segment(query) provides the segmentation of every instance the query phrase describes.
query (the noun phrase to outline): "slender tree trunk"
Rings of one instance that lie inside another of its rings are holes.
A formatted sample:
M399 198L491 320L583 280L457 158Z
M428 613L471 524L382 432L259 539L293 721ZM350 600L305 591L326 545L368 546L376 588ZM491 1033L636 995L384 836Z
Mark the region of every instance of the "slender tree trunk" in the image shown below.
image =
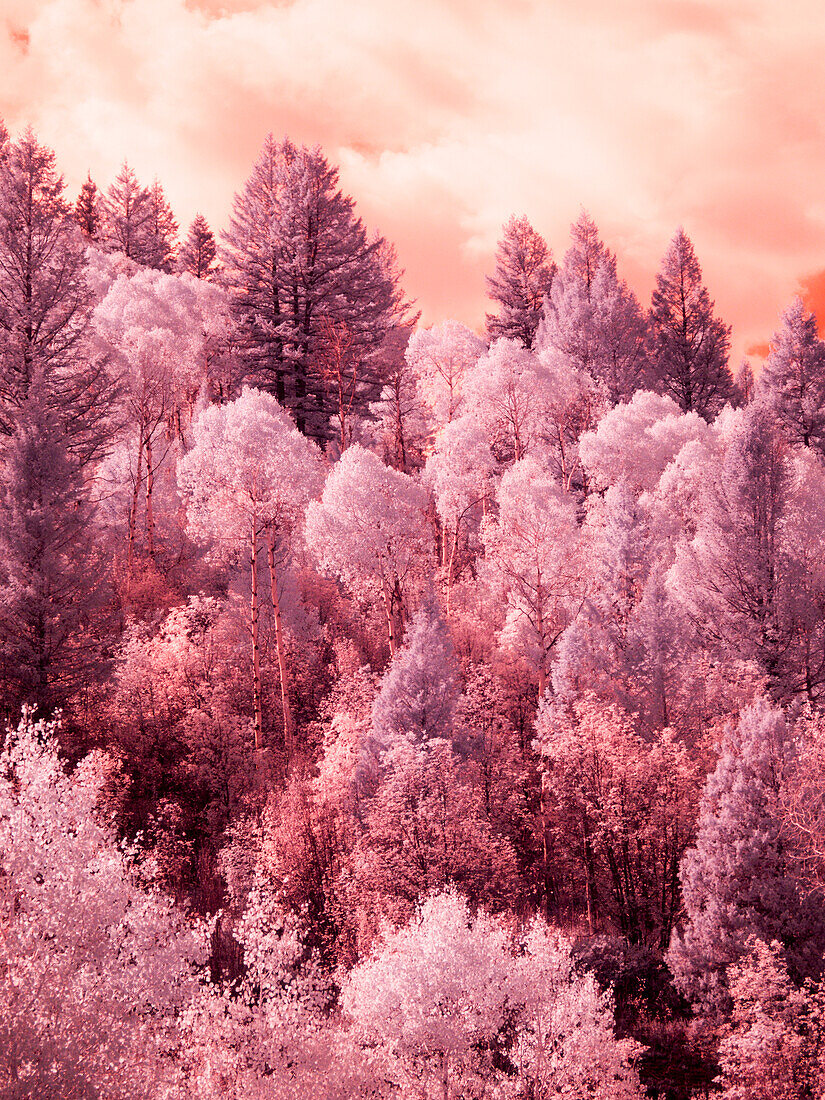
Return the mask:
M139 438L139 443L137 469L129 515L128 543L127 552L127 577L131 578L134 560L134 549L136 533L137 510L142 480L142 464L144 440L142 429Z
M155 556L154 533L155 527L153 505L153 498L154 476L151 431L147 435L145 442L147 467L146 498L146 519L147 549L150 557L154 562Z
M595 934L596 881L592 843L590 837L590 829L587 815L583 813L581 821L586 879L586 894L588 929L591 936Z
M450 618L452 588L454 568L458 542L460 521L457 517L455 524L447 569L447 588L446 611L446 617Z
M386 579L382 579L383 597L387 622L390 653L391 657L395 656L397 645L394 616L392 602L392 597Z
M268 543L268 562L272 603L275 623L277 656L279 669L282 707L284 727L284 739L288 767L293 754L293 719L289 699L289 684L280 607L278 595L277 576L275 561L275 533L270 531Z
M262 742L262 698L259 643L259 604L257 574L257 527L253 520L251 535L250 548L251 582L251 608L253 663L254 732L254 750L260 750Z

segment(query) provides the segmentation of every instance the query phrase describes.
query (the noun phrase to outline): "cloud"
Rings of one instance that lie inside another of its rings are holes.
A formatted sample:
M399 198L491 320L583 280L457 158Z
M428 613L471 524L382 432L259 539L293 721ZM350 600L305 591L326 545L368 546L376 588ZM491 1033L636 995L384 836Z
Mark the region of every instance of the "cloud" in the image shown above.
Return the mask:
M811 0L780 12L772 0L741 2L578 0L573 6L529 0L419 0L416 5L391 5L375 0L291 0L5 0L0 30L0 112L14 129L30 123L55 150L74 190L88 171L105 185L126 156L142 179L160 177L183 223L201 209L219 228L268 131L325 148L366 220L396 241L408 286L431 321L449 315L478 324L485 313L484 282L501 225L511 212L527 214L559 255L566 248L567 228L582 206L589 208L635 289L647 297L664 248L680 222L692 237L720 314L734 324L735 354L767 338L803 273L820 270L825 252L825 202L820 195L825 159L824 125L814 106L825 98L825 25Z

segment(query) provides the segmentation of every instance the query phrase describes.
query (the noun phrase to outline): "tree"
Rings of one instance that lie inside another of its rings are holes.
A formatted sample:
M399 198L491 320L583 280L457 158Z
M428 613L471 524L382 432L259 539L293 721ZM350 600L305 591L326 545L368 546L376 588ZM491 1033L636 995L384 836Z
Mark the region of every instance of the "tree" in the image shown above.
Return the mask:
M400 1085L421 1081L436 1087L443 1100L515 1084L519 1095L539 1096L562 1095L575 1100L639 1100L643 1092L631 1063L639 1051L636 1043L614 1039L611 996L599 992L593 977L579 977L573 966L569 944L563 936L535 920L515 945L502 922L480 911L472 915L465 901L453 889L431 895L407 926L389 933L382 944L350 973L342 991L342 1003L362 1043L376 1043L389 1052Z
M544 760L543 805L562 872L572 856L575 876L582 885L589 930L594 935L606 915L631 943L647 943L662 950L667 946L681 903L677 868L693 832L695 806L694 777L684 750L668 730L648 742L634 729L630 716L619 707L587 693L567 709L545 696L536 724L536 745Z
M412 1079L422 1076L440 1084L443 1100L455 1095L453 1083L471 1070L474 1049L489 1045L504 1023L509 957L507 933L501 924L482 912L471 918L465 901L453 890L429 897L409 925L390 934L381 949L351 972L342 994L343 1008L354 1020L364 1039L382 1042L396 1055L401 1073Z
M687 539L679 544L675 561L667 576L668 589L676 601L682 605L708 648L721 656L756 662L770 695L779 700L804 692L813 702L825 682L821 643L823 577L819 554L825 532L819 463L802 449L791 453L770 409L756 401L734 417L715 473L708 477L702 449L689 457L701 464L692 471L699 486Z
M105 1096L141 1099L161 1095L176 1082L171 1055L180 1041L175 1017L196 991L193 967L206 961L204 929L190 924L158 890L140 883L136 867L111 830L96 818L96 806L114 765L100 753L92 754L68 776L57 758L54 725L37 722L27 711L17 729L9 731L0 760L0 869L4 886L0 899L0 1084L3 1095L66 1098Z
M679 987L692 999L718 1011L731 1005L726 968L744 957L750 936L781 942L797 976L809 973L821 958L822 923L811 903L803 896L783 834L782 822L778 810L778 795L790 766L790 743L783 713L763 698L743 710L738 724L728 731L717 766L704 787L695 846L686 852L680 868L685 917L683 926L674 934L667 959Z
M672 462L687 443L707 439L709 431L707 424L695 412L683 413L672 398L641 390L629 401L610 410L601 419L596 427L582 436L579 442L579 453L593 488L599 491L623 481L638 491L654 489L666 467Z
M493 585L501 592L508 613L502 639L513 642L527 655L536 672L540 699L546 687L549 655L575 610L575 601L580 582L575 563L577 532L575 504L538 465L534 459L519 460L502 478L497 494L498 516L488 518L481 528L488 569Z
M170 274L173 270L177 243L178 226L160 183L156 178L148 192L148 214L146 222L146 238L143 262L153 268Z
M728 971L733 1006L729 1025L725 1029L719 1049L720 1079L723 1100L798 1100L819 1094L823 1084L823 1000L821 988L800 988L791 981L781 944L752 939L746 956Z
M140 185L134 172L128 164L124 162L116 179L109 187L104 199L105 229L104 235L108 247L113 251L120 251L128 258L142 264L150 261L150 252L153 212L152 199L148 190Z
M101 202L96 184L88 173L87 178L83 183L74 208L74 218L86 238L90 241L97 241L102 220L101 209Z
M702 273L691 242L683 230L679 228L669 246L656 279L650 314L651 336L651 373L656 389L671 396L685 412L694 411L710 421L734 392L733 381L728 365L730 328L713 315L714 305L702 280Z
M404 312L391 250L382 237L370 237L354 210L354 202L338 188L338 174L318 149L295 146L287 139L277 144L270 134L243 190L236 196L229 230L224 236L224 275L233 299L234 313L248 380L273 393L281 403L293 410L299 429L324 442L328 437L332 410L319 359L324 325L347 329L362 376L373 353Z
M231 404L206 408L193 425L193 447L180 465L180 481L190 500L190 527L202 539L215 541L217 554L236 558L246 549L251 579L251 603L255 750L262 746L262 716L259 635L258 552L265 537L280 677L285 747L288 761L292 755L294 734L289 691L289 681L280 611L279 584L307 506L321 486L321 466L316 447L297 431L292 420L272 396L245 386L240 396Z
M774 410L790 441L805 447L813 446L821 452L825 446L825 343L819 339L815 315L805 311L802 300L797 296L783 314L781 328L774 334L770 353L758 380L758 392Z
M0 435L13 432L17 414L35 382L40 388L40 396L54 413L73 455L84 465L99 456L110 438L112 385L105 363L86 346L92 298L84 278L84 245L63 197L64 183L55 166L55 155L29 131L10 147L0 166Z
M445 321L440 325L415 331L410 338L405 355L408 363L417 375L419 395L431 414L436 430L453 421L458 414L461 404L464 379L470 369L475 365L486 350L483 341L473 332L457 322Z
M450 738L458 691L456 663L452 645L444 623L433 609L421 608L413 619L404 645L397 653L383 680L373 706L372 731L377 742L387 748L404 738L420 743L434 737Z
M456 574L460 535L474 514L482 509L488 489L487 482L493 473L494 461L489 443L474 417L467 415L446 425L437 438L435 448L428 457L423 476L426 483L432 485L438 515L441 522L442 550L442 563L446 572L446 615L450 616L452 589Z
M49 406L42 386L35 383L18 411L14 433L2 442L0 474L0 680L3 684L6 705L12 713L23 702L37 704L48 713L71 697L90 674L89 662L94 645L95 598L102 571L96 544L95 514L79 464L69 450L55 412Z
M180 250L178 258L178 266L180 270L187 271L199 279L208 279L215 274L216 244L214 236L206 220L201 214L197 214L190 226L187 237Z
M162 468L174 456L182 440L207 377L207 358L210 338L219 333L227 311L221 289L186 276L174 276L151 270L140 270L131 276L118 276L96 308L93 317L97 339L122 372L121 405L128 434L120 443L128 451L128 475L131 490L128 508L127 585L131 579L137 546L137 522L142 495L145 506L145 547L150 560L156 557L155 481ZM111 465L104 471L110 482L119 480ZM112 483L110 497L122 486Z
M0 475L2 608L0 612L4 679L10 691L9 703L20 702L20 693L48 708L66 699L66 689L86 672L75 630L85 621L84 643L92 640L88 616L98 578L96 555L89 546L93 531L88 474L110 442L113 425L113 385L104 359L90 347L89 322L92 299L83 277L84 244L63 197L63 180L56 172L53 152L40 145L30 131L10 147L0 166Z
M607 250L599 238L596 226L585 212L571 228L572 244L556 277L545 305L544 318L536 338L536 346L560 358L568 366L588 373L600 386L611 406L627 400L640 386L647 369L646 349L647 325L638 301L625 282L618 279L615 256Z
M466 412L484 428L497 460L506 463L518 462L536 449L546 427L545 402L547 395L547 374L538 358L515 341L503 339L493 344L488 353L479 360L466 379Z
M487 333L491 342L500 337L519 340L525 348L531 349L542 314L545 299L550 291L556 269L546 242L526 218L511 217L504 225L502 237L497 246L495 274L487 277L488 296L500 305L499 315L486 314Z
M374 454L355 444L346 450L327 478L320 501L311 501L307 513L306 532L307 542L324 567L337 574L354 588L380 593L384 607L391 656L398 650L402 623L408 612L405 590L416 571L427 558L428 535L424 515L427 504L427 492L409 476L387 467Z
M380 373L385 380L380 397L369 405L369 413L376 423L373 432L386 463L405 473L420 465L429 432L426 410L419 394L416 374L407 360L405 352L410 337L409 326L400 326L389 333L382 348L384 363Z

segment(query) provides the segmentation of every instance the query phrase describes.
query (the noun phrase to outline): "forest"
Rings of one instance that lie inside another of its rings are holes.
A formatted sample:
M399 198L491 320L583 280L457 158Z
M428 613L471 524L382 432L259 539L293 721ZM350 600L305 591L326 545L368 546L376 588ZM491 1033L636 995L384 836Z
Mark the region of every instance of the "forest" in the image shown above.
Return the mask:
M692 1100L815 1100L825 1091L825 346L805 301L797 296L777 322L765 365L730 367L730 328L716 313L691 240L681 227L666 246L648 309L630 289L590 215L580 212L559 262L527 218L512 216L499 237L483 334L450 319L426 328L405 292L393 244L365 226L322 150L268 137L218 236L200 215L182 232L159 181L145 187L127 163L105 188L88 178L73 201L51 152L30 129L15 137L0 127L0 1097L65 1100L345 1100Z

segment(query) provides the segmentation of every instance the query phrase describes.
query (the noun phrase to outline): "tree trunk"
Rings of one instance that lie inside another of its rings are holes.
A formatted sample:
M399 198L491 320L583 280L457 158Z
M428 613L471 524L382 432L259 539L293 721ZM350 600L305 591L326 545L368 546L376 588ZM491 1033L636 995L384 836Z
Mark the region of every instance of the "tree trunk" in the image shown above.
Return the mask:
M391 658L395 656L397 645L395 626L391 594L386 579L382 579L383 594L388 630L389 645Z
M254 721L254 750L260 750L262 742L262 699L259 642L259 606L257 572L257 529L253 520L250 547L251 583L251 608L252 630Z
M142 479L142 464L144 440L142 430L139 439L139 443L137 469L129 515L129 521L127 555L127 577L131 580L134 558L134 548L136 536L136 530L137 510Z
M452 586L454 567L458 542L460 518L456 519L447 569L447 588L446 611L446 617L450 618Z
M289 689L288 674L277 585L277 577L275 561L275 539L274 532L270 532L268 544L268 562L272 603L275 623L277 656L279 669L282 707L284 727L284 739L287 767L291 761L293 752L293 721L289 698Z
M154 476L152 443L150 430L145 442L147 466L146 509L147 550L151 559L154 561L155 557L154 532L155 528L153 506L153 496Z

